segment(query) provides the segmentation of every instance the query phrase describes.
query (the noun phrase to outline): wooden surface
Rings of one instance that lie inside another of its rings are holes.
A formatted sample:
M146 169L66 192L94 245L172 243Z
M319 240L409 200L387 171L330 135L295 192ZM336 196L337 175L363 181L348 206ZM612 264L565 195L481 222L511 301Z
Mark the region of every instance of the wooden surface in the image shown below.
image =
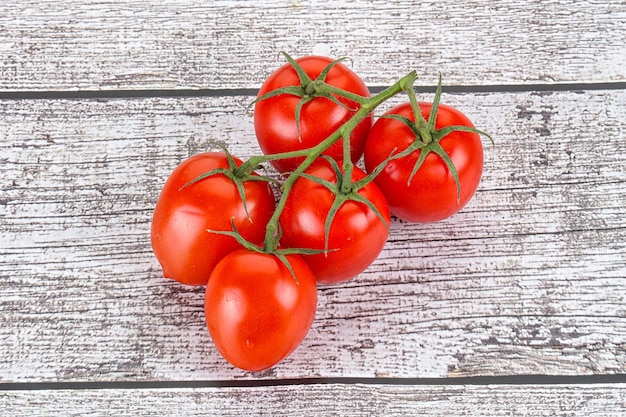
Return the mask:
M623 416L626 412L626 49L626 4L622 2L441 1L437 3L344 1L180 2L24 1L0 4L0 407L9 415L314 415ZM444 102L463 110L479 128L494 134L496 147L486 146L486 166L480 188L468 207L449 220L431 225L413 225L393 220L390 240L378 260L358 278L343 285L320 287L318 312L313 327L300 348L282 364L264 373L247 373L230 367L215 350L204 325L203 291L164 280L148 242L151 216L160 188L171 170L187 156L206 149L208 141L219 141L243 158L259 153L248 105L264 78L283 61L276 55L282 49L296 56L314 53L352 57L352 66L374 89L387 85L416 68L420 98L428 101L439 71L444 74Z

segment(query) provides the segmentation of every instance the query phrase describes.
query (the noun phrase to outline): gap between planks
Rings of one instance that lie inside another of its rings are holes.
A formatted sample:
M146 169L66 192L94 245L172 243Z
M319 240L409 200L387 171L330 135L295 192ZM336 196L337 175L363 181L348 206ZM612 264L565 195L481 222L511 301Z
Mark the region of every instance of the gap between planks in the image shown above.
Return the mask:
M0 100L29 100L52 99L92 99L125 98L170 97L221 97L244 96L256 96L259 89L247 88L225 88L223 89L143 89L121 90L55 90L43 91L35 90L13 91L0 91ZM459 85L443 86L443 90L448 94L463 93L504 93L527 92L552 92L614 90L626 90L626 82L603 82L601 83L570 83L548 84L511 84L489 85ZM419 93L435 93L436 86L415 86L415 91ZM371 86L370 91L373 95L382 91L388 86Z
M573 376L557 375L521 375L499 376L484 376L445 378L378 378L356 377L304 378L241 380L200 380L156 381L101 381L0 383L0 391L69 390L140 389L206 388L246 388L303 385L387 385L410 386L469 386L510 385L515 386L534 385L585 385L608 384L626 384L626 374L603 374L601 375L577 375Z

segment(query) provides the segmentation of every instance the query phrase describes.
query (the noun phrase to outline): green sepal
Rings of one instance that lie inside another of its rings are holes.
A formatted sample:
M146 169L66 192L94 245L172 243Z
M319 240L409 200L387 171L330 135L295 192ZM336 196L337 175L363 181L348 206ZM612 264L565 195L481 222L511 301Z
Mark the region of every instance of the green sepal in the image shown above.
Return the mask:
M273 97L281 95L292 95L298 97L304 97L305 93L303 88L300 86L288 86L284 87L278 88L267 93L257 98L251 102L248 106L248 108L260 101Z
M234 183L236 187L247 217L250 222L253 222L248 211L244 182L249 181L260 181L274 184L278 184L278 181L270 177L259 175L252 175L252 172L259 167L255 167L249 172L240 172L234 158L226 147L216 142L210 142L210 143L220 148L224 153L227 160L228 168L218 168L199 175L179 188L179 192L185 188L190 186L206 178L216 175L223 175Z
M282 87L271 91L257 98L250 103L249 107L260 101L273 97L285 94L300 97L300 100L296 106L294 113L296 124L298 141L302 142L300 124L302 107L315 98L325 98L338 105L350 111L357 111L339 100L335 95L341 96L361 104L365 98L358 95L324 83L328 75L334 66L349 58L343 57L335 60L329 63L322 71L315 80L311 79L303 68L286 52L282 51L281 53L296 72L300 85Z
M430 150L426 149L425 149L425 145L420 147L416 149L421 149L420 155L418 159L414 165L412 170L408 178L407 183L407 187L411 183L413 178L425 160Z
M457 202L460 203L461 193L461 188L459 179L458 172L453 162L449 156L443 148L438 142L432 142L432 146L429 146L429 151L434 153L440 157L444 162L455 180L457 192Z
M313 81L308 75L304 69L288 54L283 51L281 53L287 60L294 69L298 75L301 86L305 88Z
M327 161L331 167L337 179L337 184L340 190L341 184L340 180L342 180L344 175L341 170L336 160L329 156L324 154L320 156ZM341 139L345 141L346 141L346 137L345 136Z
M295 113L294 118L295 116L297 134L297 138L300 143L302 142L301 131L301 112L304 105L308 103L312 100L313 100L313 97L309 96L305 96L301 98L301 99L297 104L295 108Z
M357 190L363 187L374 180L385 168L390 161L397 159L399 154L395 154L398 148L394 148L386 159L381 162L369 173L363 178L353 183L353 188Z
M285 266L289 271L292 277L298 286L300 285L295 273L291 264L287 258L288 255L312 255L326 253L329 251L309 249L293 248L287 248L285 249L278 249L272 252L265 252L273 255L277 257Z
M298 280L294 270L291 264L287 258L285 254L276 252L278 253L274 253L274 257L275 255L283 264L288 270L289 271L297 286L301 285L300 284Z
M349 201L354 201L365 205L372 210L385 226L389 233L389 225L380 212L372 202L358 193L359 190L373 180L376 175L385 167L382 163L378 168L375 175L371 174L358 181L353 182L344 175L336 161L327 155L320 156L328 161L336 177L336 183L305 173L299 173L298 175L325 187L335 196L325 220L324 233L324 253L334 250L329 248L329 239L330 229L337 213L343 204ZM342 191L345 181L349 181L347 193ZM386 161L391 160L392 154Z
M219 168L212 170L202 174L189 181L183 185L178 189L179 192L188 187L208 177L220 174L225 175L229 172L228 169L224 168Z
M449 134L456 131L475 133L486 136L495 145L494 139L488 134L472 127L459 125L447 126L440 129L435 129L437 113L440 103L442 91L442 76L440 72L438 82L428 119L429 120L425 120L422 115L413 89L407 90L409 97L415 120L413 121L406 117L399 115L385 115L380 117L393 119L397 120L405 124L414 133L416 140L408 147L403 151L395 155L394 159L403 157L408 155L415 151L420 150L420 154L407 180L407 185L409 185L430 152L432 152L439 156L446 165L453 177L457 188L457 201L460 201L461 195L461 185L457 170L452 160L440 144L439 141Z
M332 182L315 176L310 174L304 173L299 173L298 176L302 177L319 184L325 187L331 191L331 192L336 193L339 191L338 188L337 184L336 184Z
M399 121L405 124L412 132L416 137L416 138L420 138L420 133L415 122L408 118L404 116L396 114L388 114L386 115L382 115L378 118L393 119Z
M244 248L252 252L268 254L276 256L285 266L298 286L299 282L294 271L292 266L287 258L288 255L312 255L324 253L327 251L320 250L297 248L286 248L284 249L275 247L270 249L264 248L245 239L238 231L234 223L234 219L231 219L231 231L224 231L220 230L206 229L207 232L222 235L229 236L233 238Z
M231 226L233 230L229 231L216 230L210 229L206 229L207 232L222 235L229 236L233 238L243 247L248 250L259 253L264 253L263 248L253 243L246 240L237 230L233 219L231 219Z
M335 197L331 206L328 212L325 220L324 233L324 250L326 254L329 249L329 238L330 230L333 221L338 211L345 202L349 199L348 195L340 194L335 194Z
M353 112L355 112L359 109L355 108L352 108L347 105L336 98L333 94L329 93L324 93L326 94L320 94L314 97L326 98L335 104L347 110Z
M384 218L380 212L371 201L356 192L351 195L350 199L357 202L364 204L370 208L385 226L388 233L390 230L390 226L388 222Z
M343 61L350 58L347 57L342 57L333 61L326 66L318 76L315 81L325 81L329 73L334 66Z
M489 139L493 146L495 146L495 141L492 136L485 132L468 126L458 125L451 125L442 128L435 131L435 135L437 136L438 140L441 139L451 133L457 131L472 133L475 133L486 137Z
M429 132L434 132L435 128L437 112L439 107L442 91L442 75L440 72L436 90L428 120L427 124ZM418 112L421 114L418 107Z

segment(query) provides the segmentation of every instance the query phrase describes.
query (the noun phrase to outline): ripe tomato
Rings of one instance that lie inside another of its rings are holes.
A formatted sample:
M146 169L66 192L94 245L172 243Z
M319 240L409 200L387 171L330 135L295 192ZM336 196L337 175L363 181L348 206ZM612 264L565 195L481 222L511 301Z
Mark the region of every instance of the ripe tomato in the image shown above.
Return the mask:
M336 97L344 106L335 103L328 98L316 97L302 106L299 119L300 133L299 139L296 121L296 108L301 98L294 95L282 94L256 102L254 112L254 125L258 142L264 154L274 154L310 148L323 141L345 123L359 109L359 104L345 98ZM337 63L330 71L325 79L326 83L361 96L369 97L369 90L362 80L351 70L341 63ZM258 97L282 87L301 85L298 75L292 65L287 63L271 74L259 90ZM354 130L350 138L351 144L351 159L356 162L361 156L367 135L373 119L369 115ZM315 79L332 60L328 57L310 56L295 60L311 79ZM291 158L271 162L279 172L293 171L304 158ZM340 140L324 152L336 160L343 160L343 148Z
M396 216L407 221L422 223L438 221L447 218L457 212L467 204L477 189L483 169L483 148L479 134L454 130L438 142L449 156L457 171L460 184L460 201L458 197L457 185L451 172L441 157L433 152L429 153L409 184L409 177L422 151L417 150L404 157L390 161L375 180L387 199L392 213ZM414 132L404 123L398 120L389 118L379 118L374 124L367 139L364 157L366 168L370 172L396 149L396 153L400 153L412 144L416 139ZM440 104L438 108L435 129L459 125L474 128L473 124L463 113L452 107ZM410 104L406 103L393 108L384 115L395 114L400 115L415 121ZM432 103L419 103L420 111L426 120L429 116Z
M285 358L295 350L308 333L315 315L317 303L317 290L314 275L299 255L285 255L293 270L294 277L282 261L275 255L253 252L243 248L227 255L214 269L207 284L205 296L205 312L207 325L212 338L218 350L224 358L234 366L250 371L258 371L270 368Z
M368 200L375 206L385 222L380 219L374 211L363 202L348 200L340 206L332 221L328 238L328 252L311 255L302 255L312 270L319 284L331 284L344 282L356 276L367 268L378 256L387 241L390 218L389 207L382 193L374 183L371 182L358 190L358 194ZM280 217L280 222L282 233L281 244L293 248L308 248L318 250L325 250L325 223L336 196L325 186L305 177L296 179ZM327 160L320 159L304 172L336 184L338 178ZM360 169L354 166L352 177L352 181L358 181L367 175Z
M235 183L223 174L217 174L180 189L186 184L200 175L218 168L228 168L228 161L226 155L220 152L208 152L195 155L184 161L171 173L162 190L154 210L151 232L152 248L163 269L164 276L189 285L202 285L206 283L213 268L226 254L242 246L232 237L208 232L207 229L226 231L232 231L231 218L238 230L247 240L257 243L262 242L265 234L265 227L274 210L275 202L273 192L267 183L258 181L245 181L244 187L249 218L246 213ZM236 165L240 165L241 161L235 158Z

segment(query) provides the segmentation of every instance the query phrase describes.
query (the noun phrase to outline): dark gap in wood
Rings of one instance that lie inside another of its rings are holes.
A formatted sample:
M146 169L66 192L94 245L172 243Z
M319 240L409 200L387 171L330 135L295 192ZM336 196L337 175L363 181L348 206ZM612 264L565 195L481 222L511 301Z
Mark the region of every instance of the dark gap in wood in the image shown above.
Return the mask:
M626 82L605 82L603 83L570 83L548 84L513 84L491 85L451 85L449 86L443 85L442 89L444 93L452 94L475 93L506 93L529 92L576 92L606 90L621 90L626 89ZM419 93L435 93L436 86L416 86L415 90ZM371 86L370 91L374 94L384 90L386 86Z
M313 385L367 385L442 386L527 385L581 385L604 384L626 384L626 374L607 374L603 375L525 375L436 378L373 378L361 377L309 378L242 380L213 380L149 381L46 382L0 383L0 391L66 390L163 389L196 388L244 388Z
M227 88L223 89L144 89L122 90L93 90L71 91L66 90L50 91L0 91L0 100L31 100L54 99L108 99L141 98L194 97L211 97L256 96L258 90L250 88ZM605 90L626 90L626 82L605 82L603 83L574 83L540 84L476 85L457 85L443 86L443 91L449 94L482 93L551 92L565 91L574 92ZM418 86L414 89L419 93L434 93L436 86ZM374 94L384 90L387 86L371 86L370 91Z

